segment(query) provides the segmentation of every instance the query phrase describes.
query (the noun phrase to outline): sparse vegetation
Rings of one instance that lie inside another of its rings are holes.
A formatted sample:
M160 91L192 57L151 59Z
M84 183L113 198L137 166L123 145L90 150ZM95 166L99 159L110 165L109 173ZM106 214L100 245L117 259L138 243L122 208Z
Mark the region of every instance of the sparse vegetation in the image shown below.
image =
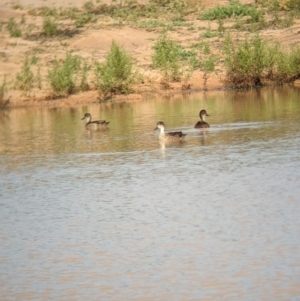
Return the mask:
M268 77L276 83L278 84L289 83L299 78L300 78L300 50L299 45L292 47L290 51L283 51L280 45L276 44L273 48L273 51L275 59L275 63L272 69L269 70Z
M22 32L18 25L17 24L14 18L10 18L8 24L7 23L7 28L9 32L11 37L20 37L22 36Z
M20 90L28 92L29 91L30 91L34 82L34 75L31 69L31 65L32 65L29 59L30 58L26 56L21 71L17 74L16 79L15 87Z
M6 109L8 106L10 101L8 101L10 100L5 98L5 94L7 90L6 77L5 75L3 78L3 79L2 83L0 87L0 110Z
M133 62L131 56L120 46L113 41L109 52L106 54L105 61L101 63L97 61L95 64L96 66L94 71L95 75L95 83L100 95L104 100L110 97L114 94L128 94L132 89L132 85L137 79L137 73L133 71Z
M256 0L257 3L262 5L265 7L267 7L268 11L278 11L287 10L285 11L291 10L296 11L300 11L300 5L299 0L267 0L269 1L261 0Z
M182 74L181 64L180 63L181 59L179 53L179 45L174 41L165 33L159 37L154 46L154 53L152 57L153 66L161 71L163 76L164 80L170 81L179 81Z
M233 42L232 38L228 35L225 41L225 63L227 71L226 83L234 87L249 87L260 86L269 80L279 84L291 82L300 76L300 51L299 47L295 47L289 52L284 52L278 44L269 44L258 35L260 34L255 34L254 36L248 37L243 41L239 42Z
M13 9L18 10L22 10L23 8L23 6L19 4L14 4L12 7Z
M191 45L192 49L196 49L199 51L197 68L199 68L202 72L203 70L203 84L204 90L207 90L207 82L212 72L215 72L215 65L219 58L215 55L211 53L211 50L209 45L208 42L202 42L200 43L195 43Z
M150 28L164 28L166 26L165 23L158 20L153 19L155 20L149 19L151 20L141 21L138 25L138 27L147 29Z
M262 12L255 7L252 7L245 5L240 4L240 2L235 0L233 0L227 5L220 6L220 5L206 11L200 15L200 18L204 20L214 20L230 18L242 17L246 17L246 16L250 18L249 21L252 22L258 22L262 15Z
M48 16L44 18L43 24L43 28L45 35L51 37L57 35L58 31L58 25L55 19L56 18L53 18Z
M145 70L145 81L157 82L157 73L153 76L148 74L152 67L160 71L162 87L171 88L171 82L184 81L186 87L191 86L187 83L195 70L201 71L205 90L211 73L226 67L225 84L234 87L250 87L273 83L279 84L288 83L300 77L299 64L299 47L283 47L279 44L267 42L260 37L259 30L266 28L273 30L290 27L300 15L300 7L299 0L256 0L246 5L242 4L237 0L231 0L225 5L218 5L207 9L202 5L202 1L190 0L151 0L142 2L137 0L113 0L108 4L97 1L88 1L81 7L46 7L34 8L28 11L29 15L43 17L42 29L39 22L33 24L25 9L17 4L12 4L14 9L24 9L24 14L17 19L1 20L0 25L11 37L24 37L32 42L51 37L46 43L57 43L58 50L65 49L73 49L73 43L68 38L77 33L86 33L87 24L93 23L92 29L119 27L123 26L139 28L160 33L157 37L153 36L148 39L154 41L153 53L141 67ZM68 51L64 59L54 59L46 71L44 60L37 63L37 58L26 56L24 63L15 80L14 87L27 93L33 88L51 87L51 96L60 96L90 89L94 85L102 99L106 99L115 94L126 94L131 92L138 76L133 70L133 57L124 48L113 42L111 48L102 61L96 61L93 70L94 82L89 74L91 68L88 63L92 58L85 59ZM7 45L25 47L19 40L10 40ZM10 60L7 50L0 52L0 56L3 61ZM229 34L232 30L237 31L236 40ZM41 52L45 52L45 44L40 43ZM199 19L208 21L205 27ZM42 82L46 72L47 81ZM225 44L224 53L220 48Z
M217 32L212 31L211 28L210 23L206 31L203 32L201 36L204 38L211 38L219 36L219 33Z
M85 60L79 56L73 55L68 51L64 60L60 60L56 59L53 61L52 65L48 71L48 79L53 92L56 95L67 95L82 90L86 90L88 87L86 82L87 74L89 69L87 64Z
M89 13L85 14L83 14L78 17L75 21L75 25L77 28L84 27L86 24L94 22L97 20L96 15Z
M173 40L164 32L157 40L154 46L154 53L152 59L153 66L161 71L164 81L180 81L182 76L186 78L189 77L192 71L197 65L196 54L193 50L189 51L184 50L180 45Z
M271 26L281 28L287 28L293 25L294 21L294 13L292 12L287 12L284 14L281 13L277 11L272 11L271 17L272 17L270 21L269 22L269 26Z
M91 1L86 2L81 9L75 8L52 8L44 7L36 9L31 9L29 13L35 16L54 17L60 19L64 19L68 18L73 20L88 19L93 21L97 15L108 16L119 21L136 21L144 18L167 19L173 21L183 21L187 15L199 11L201 2L192 0L184 1L180 0L168 1L151 1L146 4L142 4L135 0L126 0L124 1L112 1L111 4L97 3L96 4ZM77 20L77 24L82 23Z

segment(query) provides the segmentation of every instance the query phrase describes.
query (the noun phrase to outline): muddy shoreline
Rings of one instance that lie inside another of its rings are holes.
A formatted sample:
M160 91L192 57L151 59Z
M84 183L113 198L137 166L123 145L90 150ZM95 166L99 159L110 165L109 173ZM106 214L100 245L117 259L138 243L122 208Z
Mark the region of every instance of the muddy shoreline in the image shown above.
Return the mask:
M114 95L110 98L106 100L100 98L97 90L93 90L72 94L66 97L60 97L38 96L33 95L16 97L11 100L8 107L8 109L30 107L43 107L47 108L80 106L89 104L93 104L131 102L141 101L146 99L169 98L177 95L199 93L203 93L215 91L225 91L231 89L230 87L225 87L220 78L215 76L209 80L205 88L203 86L201 82L201 76L199 73L198 76L194 76L191 80L185 83L181 82L170 82L168 89L163 88L161 84L150 84L148 83L137 85L133 88L135 92L127 95Z

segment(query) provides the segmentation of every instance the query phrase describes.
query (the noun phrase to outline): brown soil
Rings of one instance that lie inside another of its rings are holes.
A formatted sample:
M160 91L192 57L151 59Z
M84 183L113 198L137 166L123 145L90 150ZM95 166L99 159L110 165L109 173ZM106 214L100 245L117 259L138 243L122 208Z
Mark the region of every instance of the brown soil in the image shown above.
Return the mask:
M169 87L162 86L160 75L151 68L151 61L152 47L156 38L160 35L160 31L151 31L131 26L121 26L115 27L112 20L103 19L79 29L74 34L66 35L56 38L46 38L41 35L42 17L34 17L27 12L34 7L49 6L47 7L75 6L82 7L86 0L78 0L54 2L47 0L23 0L19 2L7 2L0 5L0 51L0 85L5 74L8 85L8 90L5 96L10 99L10 107L25 106L68 106L86 103L98 102L98 92L94 90L84 92L64 98L47 100L50 93L49 88L37 89L26 95L17 90L13 90L16 74L20 71L26 55L36 53L38 58L42 61L42 77L46 76L46 67L54 57L64 57L66 51L72 51L86 58L103 59L110 47L113 40L124 47L134 57L136 65L144 77L144 83L135 87L135 94L124 96L116 96L114 100L125 101L133 101L140 100L146 97L156 97L166 94L179 93L183 91L224 89L223 80L226 72L221 66L217 66L216 73L212 73L208 78L206 86L204 86L203 72L195 71L190 79L186 82L170 83ZM195 30L191 30L181 27L177 30L169 33L173 39L179 42L184 46L196 42L204 40L200 37L201 29L205 30L209 27L213 30L218 27L216 22L201 21L196 19L192 20ZM261 32L262 36L271 41L279 41L286 47L299 42L300 21L296 20L293 26L285 29L268 29ZM5 24L13 17L19 25L24 15L26 25L21 28L26 28L21 38L11 38ZM223 45L219 38L210 38L209 42L213 52L217 54ZM205 8L211 6L228 3L228 1L204 0L202 2ZM17 4L22 4L21 10L12 7ZM247 4L254 2L250 0L244 0L240 3ZM229 21L223 25L228 28L233 24ZM237 32L237 36L243 37L245 33ZM112 3L108 0L101 3ZM66 29L68 24L66 20Z

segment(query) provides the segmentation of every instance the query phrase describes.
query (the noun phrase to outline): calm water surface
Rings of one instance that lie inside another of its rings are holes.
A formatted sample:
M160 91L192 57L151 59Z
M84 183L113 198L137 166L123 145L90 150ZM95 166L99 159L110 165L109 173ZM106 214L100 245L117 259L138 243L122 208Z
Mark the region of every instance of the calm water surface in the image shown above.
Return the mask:
M0 300L266 300L300 300L300 91L295 89L264 89L250 92L216 92L123 104L93 105L75 108L47 109L17 109L0 113ZM158 120L165 121L168 130L181 130L188 133L185 143L159 144L157 134L153 130ZM87 132L81 119L89 111L95 119L105 119L110 121L109 131ZM193 126L198 120L198 113L204 107L210 115L207 119L212 127L205 131L194 130Z

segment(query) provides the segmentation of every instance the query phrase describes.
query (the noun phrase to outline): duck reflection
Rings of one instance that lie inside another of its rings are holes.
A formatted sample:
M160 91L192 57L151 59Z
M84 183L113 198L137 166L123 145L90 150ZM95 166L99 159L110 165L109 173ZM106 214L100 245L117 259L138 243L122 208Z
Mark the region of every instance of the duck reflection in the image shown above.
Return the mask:
M203 146L207 145L208 139L207 141L208 135L208 134L206 130L200 130L199 133L199 137L200 137L199 141L202 146Z

